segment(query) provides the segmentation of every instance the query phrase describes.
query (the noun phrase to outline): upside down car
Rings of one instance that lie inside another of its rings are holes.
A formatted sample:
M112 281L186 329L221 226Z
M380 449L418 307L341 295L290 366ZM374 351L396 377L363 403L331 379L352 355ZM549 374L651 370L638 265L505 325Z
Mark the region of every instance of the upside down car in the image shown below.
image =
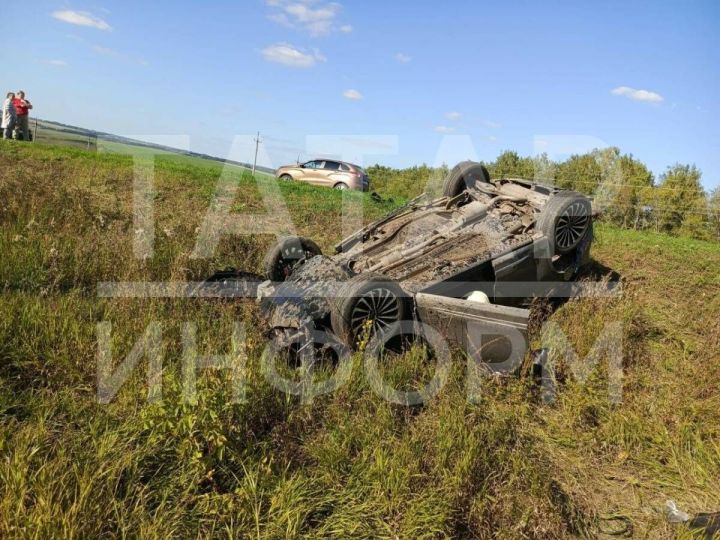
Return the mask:
M363 337L388 338L414 328L435 328L446 340L486 363L501 362L525 352L522 342L518 347L518 337L526 340L529 311L522 306L529 297L554 295L559 287L574 279L588 261L593 234L591 201L581 194L520 179L504 178L491 180L485 167L476 162L462 162L452 169L444 181L442 197L432 199L423 195L339 242L333 255L323 255L313 240L297 237L281 239L267 254L264 265L267 282L259 288L274 340L290 345L302 330L320 331L348 347L355 348Z

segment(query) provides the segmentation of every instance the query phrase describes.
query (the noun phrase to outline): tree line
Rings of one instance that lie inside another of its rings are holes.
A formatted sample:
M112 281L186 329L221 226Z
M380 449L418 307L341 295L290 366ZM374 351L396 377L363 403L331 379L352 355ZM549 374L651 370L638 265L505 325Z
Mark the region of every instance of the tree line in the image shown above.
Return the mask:
M523 178L576 191L592 197L594 206L602 211L603 220L625 228L654 231L706 240L720 240L720 188L706 193L701 183L702 172L694 165L676 164L669 166L657 179L644 163L629 154L622 154L618 148L612 147L570 156L566 161L553 161L545 153L534 157L522 157L515 151L505 151L493 162L484 163L493 178L510 177ZM448 166L432 167L425 165L402 169L397 169L375 164L367 169L373 189L385 195L411 198L425 191L437 192L448 170Z

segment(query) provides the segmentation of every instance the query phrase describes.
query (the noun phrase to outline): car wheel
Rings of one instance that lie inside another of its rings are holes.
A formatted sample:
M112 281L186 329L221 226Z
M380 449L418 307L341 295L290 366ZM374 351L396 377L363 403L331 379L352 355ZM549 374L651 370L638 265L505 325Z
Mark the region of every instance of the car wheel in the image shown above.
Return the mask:
M288 182L293 181L293 177L291 175L287 174L284 174L279 177L281 181L286 181Z
M334 186L334 189L341 190L348 190L349 188L350 187L346 184L341 182Z
M571 252L576 249L587 236L592 234L592 210L590 201L584 196L578 193L570 191L562 191L551 196L543 208L537 221L536 228L545 235L550 243L551 252L558 255L563 255Z
M354 348L365 335L369 337L394 330L406 317L408 300L407 295L396 281L381 275L372 273L356 275L343 285L338 292L338 296L331 305L331 325L333 332L346 344Z
M465 161L458 164L449 172L444 181L443 188L443 195L450 197L455 197L465 190L473 187L479 182L490 183L490 176L486 168L482 164L471 161Z
M300 237L289 237L281 240L269 249L263 263L264 274L267 279L276 282L285 281L289 277L296 266L313 257L322 254L321 249L311 240Z

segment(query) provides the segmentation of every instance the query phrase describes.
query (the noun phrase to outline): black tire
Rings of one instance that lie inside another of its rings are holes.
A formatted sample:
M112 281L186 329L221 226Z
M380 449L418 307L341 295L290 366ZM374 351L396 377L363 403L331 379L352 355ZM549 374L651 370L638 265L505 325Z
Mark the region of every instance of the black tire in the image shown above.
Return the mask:
M372 321L370 328L370 337L383 332L391 331L405 319L408 312L408 300L407 295L396 281L379 274L370 273L356 275L344 284L338 292L338 296L331 305L331 326L334 333L346 344L352 347L356 347L360 339L365 336L367 321Z
M334 189L339 190L348 190L349 188L349 186L343 182L338 182L334 187Z
M444 181L443 188L443 195L450 197L455 197L467 189L471 189L479 182L490 183L490 176L486 168L482 164L471 161L465 161L456 165L448 174Z
M291 275L294 268L299 264L317 255L322 255L321 249L311 240L305 238L292 236L282 239L269 249L263 263L264 276L271 281L278 282L285 281Z
M292 176L288 174L284 174L279 177L280 180L289 182L294 180Z
M583 268L589 265L591 261L590 250L594 235L593 225L591 220L590 226L586 237L588 244L585 249L581 255L579 265L580 268Z
M588 235L592 235L592 209L590 201L584 196L578 193L570 191L562 191L551 196L543 208L537 221L536 228L548 238L551 254L562 255L572 252Z

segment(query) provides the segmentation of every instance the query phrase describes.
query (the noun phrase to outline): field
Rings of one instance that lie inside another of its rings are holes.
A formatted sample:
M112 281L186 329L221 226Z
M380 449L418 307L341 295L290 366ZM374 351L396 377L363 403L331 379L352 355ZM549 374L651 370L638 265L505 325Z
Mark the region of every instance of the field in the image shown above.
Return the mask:
M142 259L133 254L133 162L127 155L0 141L0 538L98 537L349 538L601 538L630 524L635 538L673 538L681 529L667 523L661 509L670 497L686 512L720 511L720 244L624 230L599 224L593 252L595 276L620 275L622 295L571 300L546 314L566 333L582 364L607 321L619 321L623 339L623 400L617 404L608 399L608 371L601 361L584 382L573 377L577 365L559 365L557 401L545 404L531 377L483 379L472 400L468 400L464 358L455 357L450 379L438 396L419 408L388 404L371 390L358 355L348 384L307 404L274 389L263 376L259 363L265 344L255 302L202 299L107 299L96 295L99 281L198 281L227 266L258 271L272 234L224 235L210 258L191 257L222 170L219 164L182 156L159 156L155 165L153 257ZM100 403L97 395L98 323L110 322L113 357L119 364L153 321L162 325L162 396L149 404L144 359L110 404ZM246 382L244 403L234 403L228 371L199 371L197 403L185 403L181 381L182 327L187 321L196 323L198 347L205 354L228 354L235 321L246 325ZM340 237L341 193L290 183L280 187L297 233L314 238L327 251ZM263 188L271 179L233 167L224 176L239 186L231 207L234 214L264 214ZM430 379L434 368L416 350L383 367L387 380L415 388ZM352 193L368 221L387 212L400 201L376 203L366 194ZM532 344L542 342L539 324Z
M212 162L225 164L223 159L213 156L175 149L169 147L103 132L99 132L80 127L39 119L31 118L30 125L36 142L46 145L56 145L73 148L103 152L137 155L147 154L160 155L172 155L194 159L194 164L203 165ZM250 163L227 162L228 165L248 169L252 168ZM256 167L261 173L272 174L274 170L261 166Z

